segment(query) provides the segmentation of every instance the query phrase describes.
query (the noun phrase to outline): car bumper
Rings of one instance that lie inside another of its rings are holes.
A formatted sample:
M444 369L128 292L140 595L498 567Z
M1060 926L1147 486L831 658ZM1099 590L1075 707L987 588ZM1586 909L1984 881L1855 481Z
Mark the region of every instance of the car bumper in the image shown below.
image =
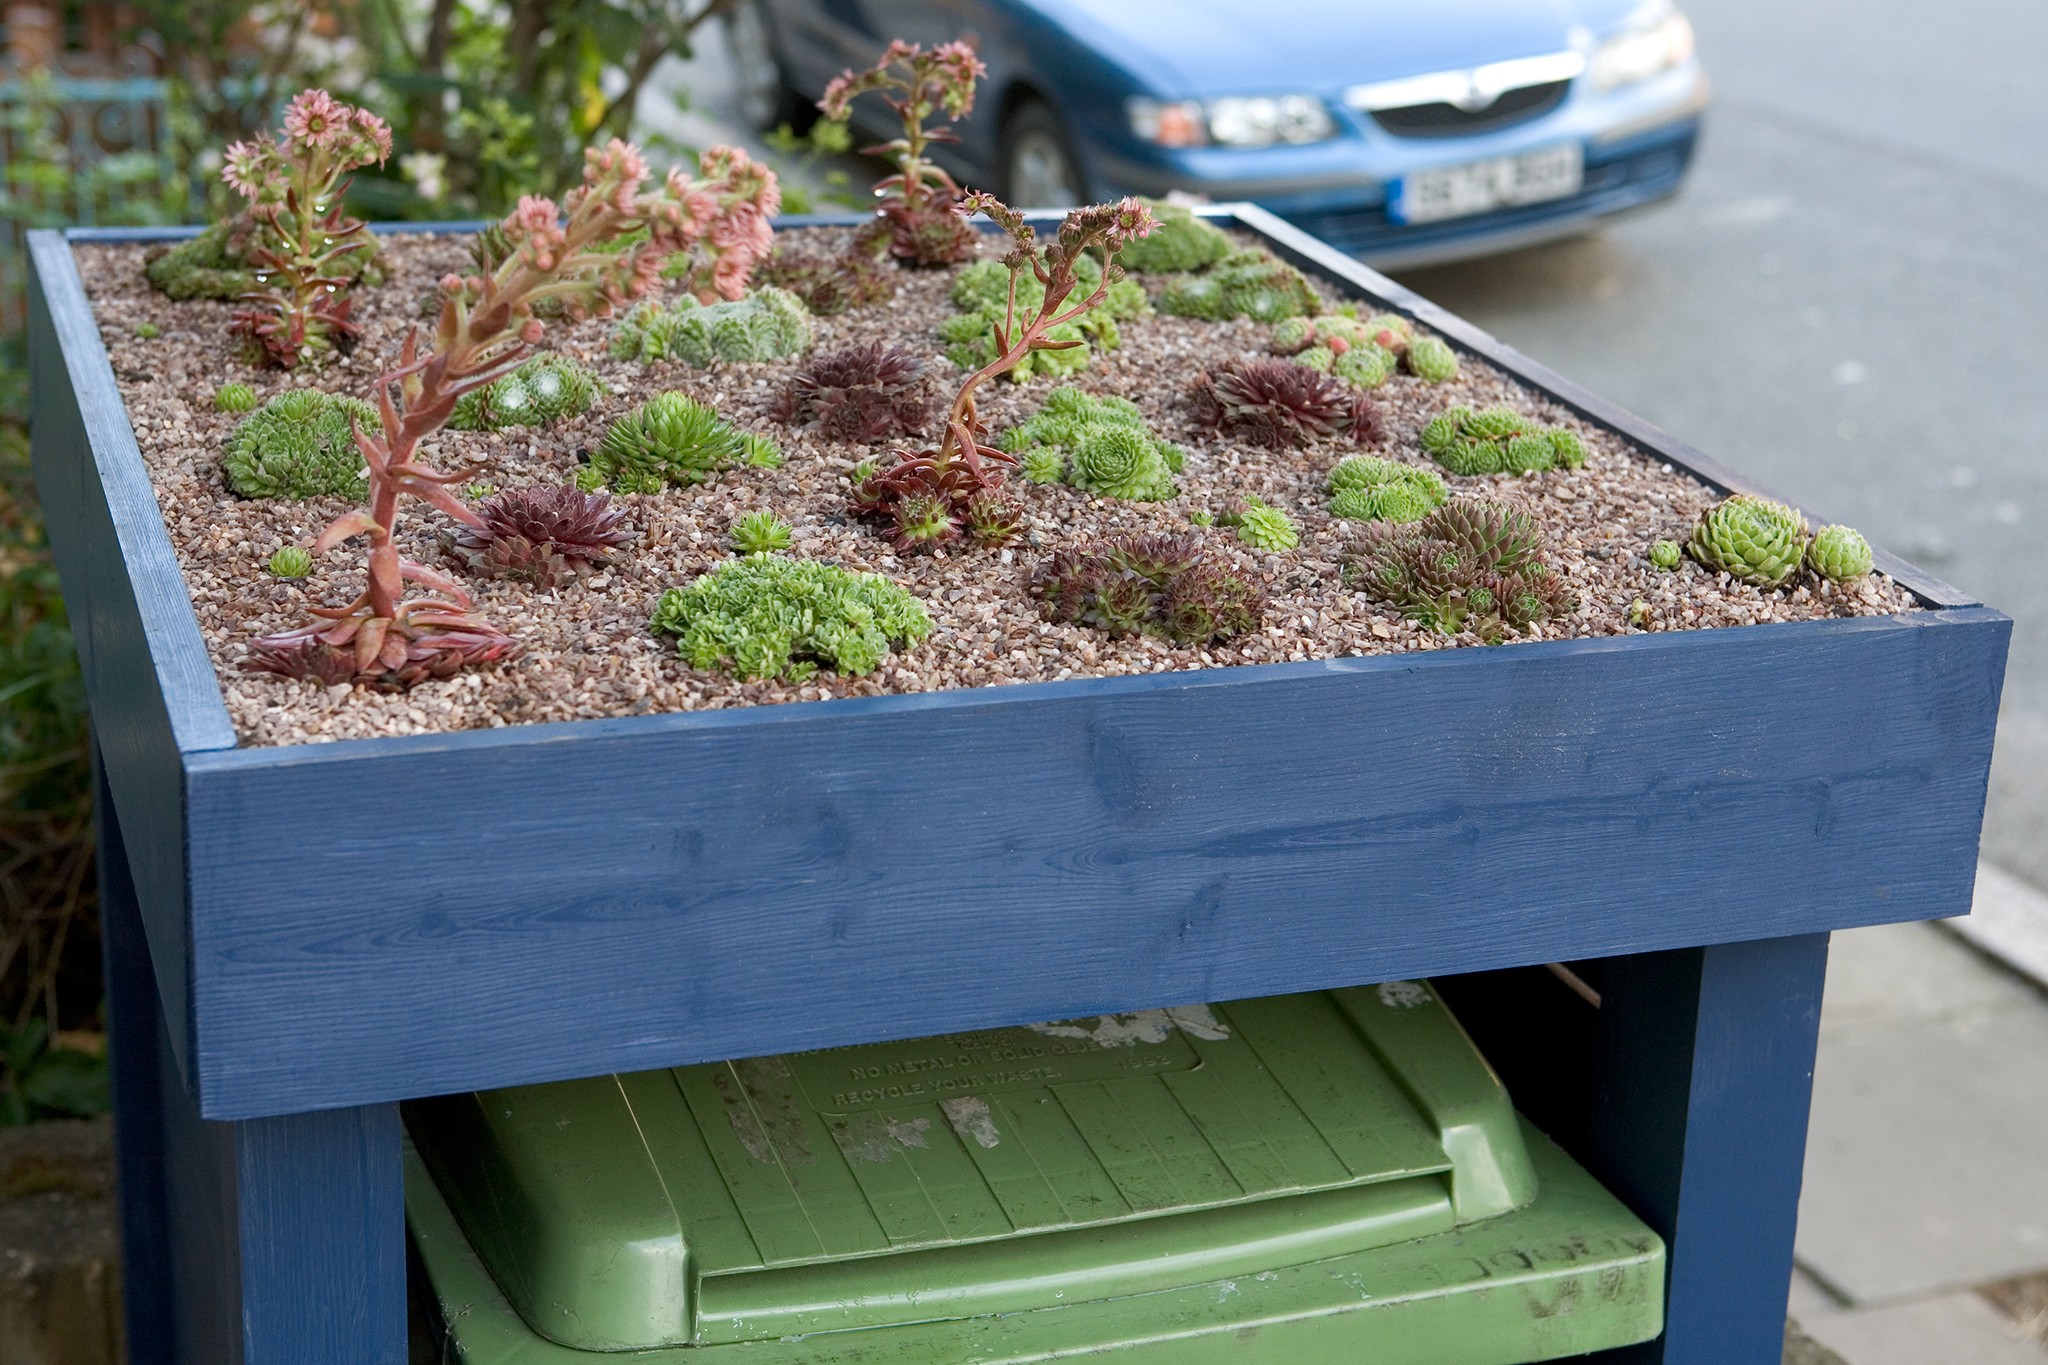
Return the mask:
M1354 136L1312 146L1237 153L1211 148L1165 153L1147 147L1133 155L1096 155L1094 169L1111 193L1191 192L1212 200L1250 200L1376 265L1409 265L1493 252L1579 231L1607 217L1668 198L1680 188L1697 142L1711 87L1696 65L1621 96L1575 97L1554 113L1486 135L1440 139L1394 138L1356 121ZM1584 180L1579 191L1565 198L1420 225L1401 224L1388 215L1389 189L1400 177L1433 167L1517 154L1571 141L1583 147Z

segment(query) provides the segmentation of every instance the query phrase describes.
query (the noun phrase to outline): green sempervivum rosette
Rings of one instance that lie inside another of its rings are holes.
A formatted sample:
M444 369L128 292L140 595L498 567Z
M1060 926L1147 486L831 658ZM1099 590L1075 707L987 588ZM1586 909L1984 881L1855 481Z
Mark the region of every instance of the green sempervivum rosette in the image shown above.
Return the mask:
M1143 288L1129 279L1118 279L1111 284L1101 305L1074 321L1050 329L1046 335L1052 340L1077 343L1060 349L1030 352L1006 377L1019 383L1038 375L1069 375L1087 367L1093 349L1114 350L1122 343L1117 320L1143 316L1153 311ZM1005 320L1010 280L1008 271L996 260L983 260L968 266L956 278L949 297L963 311L942 320L937 330L947 345L946 356L963 369L978 370L997 358L993 330ZM1026 317L1043 303L1044 285L1027 272L1018 279L1017 315ZM1083 257L1076 263L1077 297L1086 296L1101 280L1101 265L1093 257Z
M1682 549L1677 542L1668 540L1659 540L1651 546L1648 557L1652 565L1660 570L1667 571L1676 569L1681 561Z
M1248 497L1243 508L1233 513L1227 520L1235 526L1239 541L1256 549L1272 552L1292 550L1299 545L1299 531L1292 519L1283 511L1270 505L1255 497Z
M597 394L596 377L569 358L551 353L533 357L509 374L482 389L472 391L460 398L448 425L458 430L494 430L514 425L542 425L587 411Z
M1506 472L1520 475L1544 471L1556 467L1556 449L1547 434L1526 433L1511 437L1501 445L1501 463Z
M276 550L267 562L267 569L273 576L284 579L301 579L310 574L313 564L313 557L305 548L295 545L288 545Z
M719 417L714 409L676 391L660 394L614 422L591 457L590 478L578 481L622 493L652 493L667 486L703 483L716 473L743 466L773 467L781 463L780 453L770 442L738 431Z
M1749 495L1733 495L1704 512L1687 543L1690 553L1703 566L1757 587L1773 587L1785 581L1800 565L1806 549L1806 525L1798 512L1783 503Z
M1228 235L1184 206L1146 199L1157 225L1148 236L1128 243L1119 256L1119 262L1129 271L1144 273L1182 272L1201 269L1230 255L1235 246Z
M808 311L795 295L773 286L765 286L738 300L703 304L688 294L666 305L651 301L635 306L615 327L609 350L613 357L648 363L670 359L701 368L719 361L755 363L801 354L811 344L812 332Z
M1173 497L1176 492L1168 468L1155 442L1141 429L1119 424L1103 423L1091 427L1081 438L1070 459L1067 480L1074 487L1103 496L1128 500L1157 501Z
M1453 379L1459 374L1459 364L1456 354L1446 342L1433 336L1414 339L1407 347L1403 360L1410 373L1427 382L1440 383Z
M1026 478L1039 483L1063 481L1086 492L1119 499L1154 501L1176 496L1172 475L1181 469L1185 452L1150 433L1136 404L1115 396L1094 396L1070 385L1052 391L1038 413L1002 434L997 445L1018 457Z
M227 485L241 497L302 499L325 495L354 496L363 493L366 468L351 429L359 423L366 432L378 429L380 419L376 409L362 400L303 389L280 394L242 420L226 442L222 463Z
M735 552L744 555L776 552L788 549L792 543L793 529L788 522L768 511L756 510L745 514L735 522L729 534L729 543Z
M260 404L256 390L246 383L230 382L215 389L214 405L217 410L230 413L245 413L253 410Z
M1170 281L1158 300L1161 312L1212 320L1246 317L1265 323L1318 312L1322 302L1300 271L1260 248L1236 251L1202 273L1178 277Z
M1433 471L1373 456L1350 456L1333 468L1328 480L1331 516L1355 520L1405 522L1417 521L1443 503L1449 494L1442 478Z
M873 672L896 643L911 643L928 635L933 626L923 606L910 593L879 575L851 571L824 563L757 553L731 562L683 587L664 592L650 622L655 633L678 636L678 654L695 668L724 670L740 677L803 680L826 666L847 675Z
M1839 524L1822 527L1814 536L1806 549L1805 562L1811 570L1822 577L1835 582L1847 582L1859 579L1871 572L1874 561L1873 553L1866 539L1854 529Z
M1026 479L1035 484L1048 484L1064 482L1066 472L1066 455L1058 447L1039 447L1026 450L1020 458L1019 468Z

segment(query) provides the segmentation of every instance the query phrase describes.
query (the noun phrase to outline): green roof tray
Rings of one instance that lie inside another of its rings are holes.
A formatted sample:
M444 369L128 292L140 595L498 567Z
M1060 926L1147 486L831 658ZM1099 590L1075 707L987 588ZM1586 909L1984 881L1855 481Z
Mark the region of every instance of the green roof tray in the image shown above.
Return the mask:
M1653 1233L1514 1113L1496 1077L1425 983L1393 984L1136 1013L454 1096L408 1104L408 1217L454 1359L470 1365L605 1365L600 1353L631 1352L635 1365L947 1365L1099 1355L1130 1362L1374 1361L1376 1365L1500 1365L1557 1358L1651 1339L1661 1328L1663 1247Z

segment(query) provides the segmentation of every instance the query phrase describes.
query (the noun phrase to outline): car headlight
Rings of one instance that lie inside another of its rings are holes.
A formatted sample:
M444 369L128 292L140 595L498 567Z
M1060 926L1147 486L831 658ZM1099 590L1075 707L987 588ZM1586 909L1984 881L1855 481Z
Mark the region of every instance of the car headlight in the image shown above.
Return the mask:
M1293 94L1276 96L1230 96L1207 101L1166 102L1136 97L1127 102L1132 131L1147 141L1170 147L1217 145L1244 148L1320 142L1336 135L1337 126L1324 102L1314 95Z
M1588 66L1588 79L1595 90L1611 90L1644 81L1689 61L1694 49L1694 31L1685 16L1665 0L1639 8L1622 29L1596 46Z

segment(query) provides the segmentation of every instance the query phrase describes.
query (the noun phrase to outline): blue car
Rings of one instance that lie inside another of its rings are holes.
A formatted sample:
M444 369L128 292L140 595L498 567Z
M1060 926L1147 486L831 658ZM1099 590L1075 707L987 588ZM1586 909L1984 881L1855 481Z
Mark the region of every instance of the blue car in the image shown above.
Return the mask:
M1685 17L1667 0L1434 0L1399 5L1370 0L742 0L727 26L746 112L764 125L802 117L833 75L871 64L891 37L930 44L967 36L989 67L975 110L938 157L963 183L988 187L1019 206L1058 207L1133 193L1254 201L1377 266L1409 265L1488 253L1583 230L1600 219L1673 196L1686 174L1710 94ZM856 107L857 131L888 137L885 109Z

